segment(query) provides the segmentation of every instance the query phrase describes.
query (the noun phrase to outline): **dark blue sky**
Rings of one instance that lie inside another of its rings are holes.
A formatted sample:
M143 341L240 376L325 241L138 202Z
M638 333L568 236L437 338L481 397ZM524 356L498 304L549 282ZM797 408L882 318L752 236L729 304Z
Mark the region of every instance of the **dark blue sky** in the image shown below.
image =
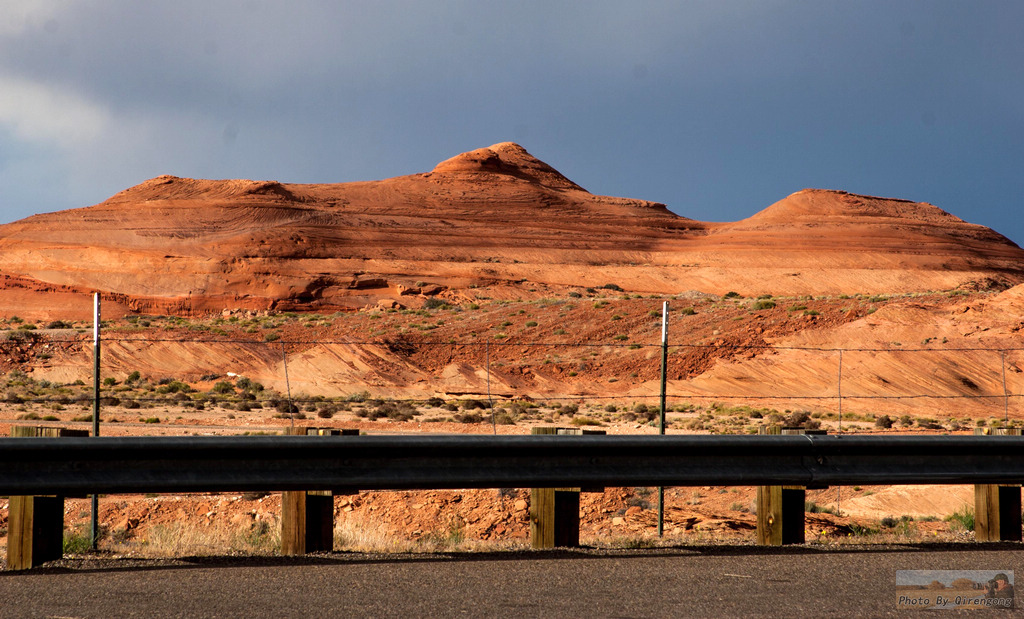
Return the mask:
M880 1L500 2L275 2L243 1L151 3L119 0L61 2L6 0L0 27L0 223L43 212L90 205L155 175L269 179L291 182L346 182L426 171L450 155L512 139L593 193L662 201L680 215L708 221L741 220L805 186L925 201L1024 243L1024 223L1018 215L1024 190L1024 2L1007 1Z

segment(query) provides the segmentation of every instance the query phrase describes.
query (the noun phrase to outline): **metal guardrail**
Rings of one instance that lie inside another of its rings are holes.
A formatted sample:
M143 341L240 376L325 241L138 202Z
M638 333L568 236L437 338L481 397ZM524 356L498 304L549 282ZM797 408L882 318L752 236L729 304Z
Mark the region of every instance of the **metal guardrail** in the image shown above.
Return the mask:
M398 436L276 437L213 437L0 439L0 495L16 495L154 492L484 488L513 487L756 485L818 485L1024 483L1024 436L929 436L925 437L793 436Z

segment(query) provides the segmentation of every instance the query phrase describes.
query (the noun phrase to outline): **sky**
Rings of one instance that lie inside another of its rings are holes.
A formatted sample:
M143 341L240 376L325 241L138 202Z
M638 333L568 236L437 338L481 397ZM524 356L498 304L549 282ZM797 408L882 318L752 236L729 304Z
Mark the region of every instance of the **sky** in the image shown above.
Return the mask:
M0 224L41 213L91 205L161 173L196 178L244 178L318 183L372 180L426 171L454 154L513 140L593 193L659 201L680 215L704 221L740 220L803 188L812 187L928 202L971 222L986 225L1024 245L1020 198L1024 193L1024 6L1019 0L827 0L515 1L454 0L296 1L0 0Z

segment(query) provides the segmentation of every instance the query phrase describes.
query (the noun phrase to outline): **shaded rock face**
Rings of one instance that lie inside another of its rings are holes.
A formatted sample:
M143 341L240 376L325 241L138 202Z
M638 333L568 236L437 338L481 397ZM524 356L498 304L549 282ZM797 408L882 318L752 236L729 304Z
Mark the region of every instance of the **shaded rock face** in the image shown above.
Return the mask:
M201 180L162 176L144 182L92 207L38 215L0 227L0 310L10 315L68 318L89 316L91 292L103 293L109 313L200 314L230 309L327 311L376 305L383 298L414 307L426 300L422 290L454 300L471 287L490 287L494 294L527 298L582 286L617 285L629 292L672 294L693 289L718 294L733 290L746 294L834 294L844 292L898 292L948 289L982 280L1005 286L1024 281L1024 251L992 230L962 221L932 205L823 190L801 190L745 220L729 223L705 223L679 216L657 202L592 195L517 144L506 142L461 154L438 164L431 172L370 182L304 185L252 180Z

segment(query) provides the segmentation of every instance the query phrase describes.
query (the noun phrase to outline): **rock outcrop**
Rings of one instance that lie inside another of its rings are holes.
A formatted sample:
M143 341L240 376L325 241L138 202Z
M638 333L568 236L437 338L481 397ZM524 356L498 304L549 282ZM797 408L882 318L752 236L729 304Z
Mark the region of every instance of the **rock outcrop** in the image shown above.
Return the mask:
M528 298L553 289L615 284L630 292L673 293L694 289L714 293L826 294L844 292L900 292L954 288L977 280L1004 286L1024 282L1024 250L990 229L963 221L931 205L821 190L802 190L739 223L704 223L676 215L661 203L593 195L514 143L503 143L454 156L428 172L378 181L337 184L298 184L244 180L199 180L161 176L132 187L95 206L35 216L0 227L0 312L47 318L72 318L89 316L91 292L102 292L112 315L131 313L204 314L228 309L329 311L377 304L382 299L400 299L402 305L415 306L427 297L414 292L429 284L433 294L455 298L468 287L492 287L494 294Z

